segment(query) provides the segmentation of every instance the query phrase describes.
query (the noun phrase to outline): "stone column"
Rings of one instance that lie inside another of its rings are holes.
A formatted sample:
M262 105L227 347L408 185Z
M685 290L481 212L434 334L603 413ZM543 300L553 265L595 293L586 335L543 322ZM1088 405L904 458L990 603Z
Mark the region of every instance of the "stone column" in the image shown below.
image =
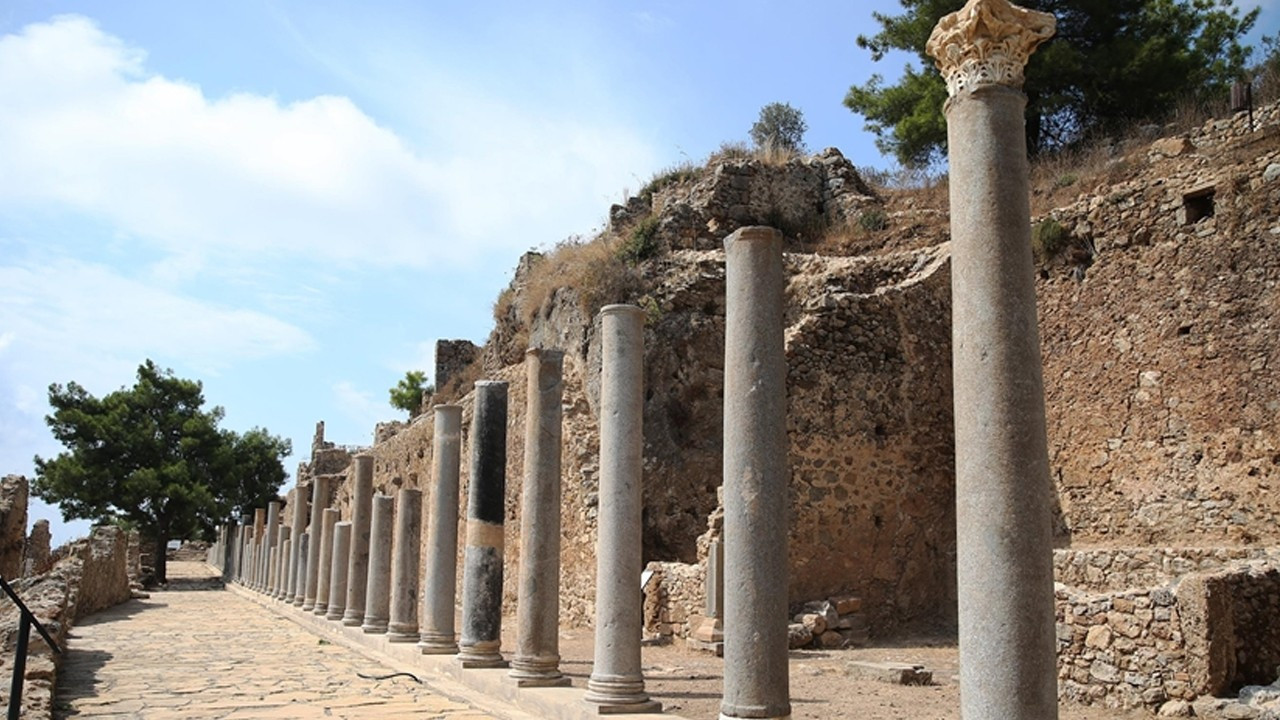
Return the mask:
M265 539L265 548L263 554L263 567L261 588L263 592L269 595L274 589L271 573L271 564L275 557L275 553L278 542L278 533L280 513L280 501L270 501L267 507L267 525Z
M336 522L333 527L332 560L328 598L328 604L325 616L326 620L343 620L347 593L349 560L352 530L352 523L348 521Z
M373 634L386 633L389 619L393 507L393 498L379 494L372 497L370 551L365 613L362 625L363 632Z
M236 558L238 553L240 538L240 527L236 522L232 521L227 527L226 542L226 546L224 550L224 564L222 568L221 576L224 582L232 581L235 577L237 569L236 566Z
M1050 502L1053 489L1049 474L1030 229L1028 166L1025 147L1023 69L1031 52L1054 33L1054 17L1010 5L1006 0L971 0L961 10L942 18L926 45L946 81L950 97L944 108L948 124L952 253L953 378L957 514L957 566L961 716L974 719L1051 720L1057 717L1054 609Z
M283 536L284 540L281 546L281 550L282 554L280 562L280 582L282 586L287 580L288 575L291 569L289 564L291 559L291 550L293 543L289 528L282 528ZM274 599L283 601L284 595L278 592Z
M374 459L372 455L361 453L354 457L354 479L352 489L351 543L347 574L347 588L343 624L349 626L358 626L363 622L368 576L370 537L370 529Z
M248 514L243 514L241 520L238 531L238 542L235 572L236 581L243 585L247 585L247 569L251 560L250 551L252 532L252 516Z
M498 381L478 381L475 385L475 401L471 434L471 466L463 575L462 630L458 659L464 667L504 667L506 663L501 654L501 611L503 587L505 470L506 456L507 383Z
M323 513L323 519L320 536L319 566L317 576L317 589L315 601L312 613L324 617L328 608L328 598L333 557L333 529L340 516L340 511L335 508L326 508Z
M309 536L306 579L301 606L304 612L314 610L319 579L320 554L321 546L320 538L323 521L323 511L328 507L330 492L330 482L328 476L315 476L312 481L312 494L308 532Z
M265 546L266 508L256 508L254 512L254 526L252 556L251 574L249 587L257 591L261 586L261 566L263 550Z
M745 227L726 238L726 292L723 467L725 588L724 603L724 694L721 706L721 718L790 718L788 667L788 553L787 518L789 470L788 461L786 374L783 309L785 282L782 260L782 236L768 227Z
M273 599L279 598L281 584L287 570L287 554L285 548L285 543L289 537L290 528L286 525L282 524L277 530L276 546L273 551L274 557L272 563L272 567L269 597Z
M434 411L433 477L434 485L430 496L432 504L427 520L425 583L419 647L424 654L455 654L458 649L455 627L458 516L462 407L457 405L436 405Z
M389 611L388 640L392 642L416 642L419 638L417 615L422 503L422 492L416 489L401 488L398 494L395 516L395 532L391 581L391 594Z
M593 669L587 684L586 701L600 706L600 712L658 712L661 705L645 694L641 663L642 599L640 584L641 566L642 456L643 434L643 337L644 311L632 305L610 305L601 309L600 460L595 639Z
M301 541L303 534L307 531L308 509L308 502L299 488L295 488L292 507L291 520L291 536L293 541L290 553L290 569L287 586L285 590L284 601L296 605L300 605L304 598L305 576L299 576L299 570L303 564L301 554L303 545Z
M297 545L298 566L294 572L297 585L301 589L305 588L308 565L310 541L310 532L304 532L299 538ZM295 607L301 607L301 596L295 596L292 603Z
M521 525L521 544L517 623L517 651L512 660L510 674L520 686L569 685L569 680L559 670L558 634L559 626L561 455L562 437L563 351L533 348L526 353L527 393Z

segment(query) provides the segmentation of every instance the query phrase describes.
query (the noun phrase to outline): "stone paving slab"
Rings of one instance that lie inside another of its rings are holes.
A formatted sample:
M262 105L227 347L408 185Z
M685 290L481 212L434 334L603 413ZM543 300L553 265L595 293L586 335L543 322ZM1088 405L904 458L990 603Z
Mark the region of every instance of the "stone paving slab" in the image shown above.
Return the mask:
M141 718L145 720L224 718L445 718L449 720L490 720L496 717L528 717L520 713L493 713L458 695L402 677L378 681L361 678L357 673L376 676L403 671L318 637L288 620L235 593L220 589L154 592L149 599L136 599L88 617L70 632L69 651L59 674L55 702L55 718ZM182 566L176 562L169 565L178 577L200 574Z

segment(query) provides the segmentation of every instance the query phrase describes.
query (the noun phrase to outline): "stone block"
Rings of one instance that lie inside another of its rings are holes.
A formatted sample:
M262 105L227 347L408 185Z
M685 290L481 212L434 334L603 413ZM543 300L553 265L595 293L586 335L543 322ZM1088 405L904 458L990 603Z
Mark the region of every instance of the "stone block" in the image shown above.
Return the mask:
M788 625L788 641L790 649L795 649L802 648L810 644L813 640L813 634L807 627L799 623L793 623Z
M919 665L891 662L850 661L846 663L845 672L850 678L862 680L871 680L900 685L931 685L933 681L932 672Z
M861 599L856 596L846 595L831 598L829 602L834 606L837 613L842 616L848 614L860 612L862 605Z

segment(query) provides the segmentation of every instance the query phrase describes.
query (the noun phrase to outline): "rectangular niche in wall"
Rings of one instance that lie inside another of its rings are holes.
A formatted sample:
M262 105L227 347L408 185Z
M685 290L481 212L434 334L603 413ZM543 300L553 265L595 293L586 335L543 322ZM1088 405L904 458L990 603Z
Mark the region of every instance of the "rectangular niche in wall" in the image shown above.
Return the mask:
M1215 189L1212 185L1183 194L1184 225L1192 225L1206 218L1214 217L1214 205Z

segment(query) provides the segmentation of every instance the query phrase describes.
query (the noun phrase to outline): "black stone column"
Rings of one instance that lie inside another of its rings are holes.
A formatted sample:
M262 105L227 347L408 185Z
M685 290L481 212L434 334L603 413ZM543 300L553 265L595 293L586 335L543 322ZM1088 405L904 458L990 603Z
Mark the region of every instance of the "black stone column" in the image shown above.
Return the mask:
M507 414L507 383L498 381L478 381L476 387L471 434L471 466L463 576L463 599L460 650L457 657L464 667L502 667L506 665L501 654L501 626L504 544L504 514Z

